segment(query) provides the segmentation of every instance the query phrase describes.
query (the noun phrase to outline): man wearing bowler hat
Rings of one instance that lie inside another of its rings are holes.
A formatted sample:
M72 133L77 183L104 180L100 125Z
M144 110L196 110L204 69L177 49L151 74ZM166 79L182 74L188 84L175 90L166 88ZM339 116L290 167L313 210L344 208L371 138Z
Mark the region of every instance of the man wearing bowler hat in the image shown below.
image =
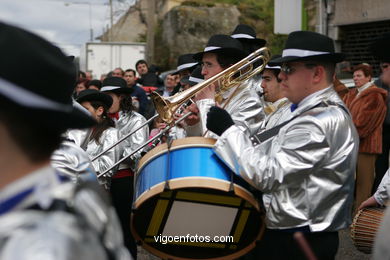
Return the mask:
M95 122L91 117L73 107L71 97L76 78L76 69L70 60L56 47L47 41L22 29L5 24L0 22L0 54L2 58L0 62L0 224L0 259L85 259L89 260L110 259L130 259L130 255L124 247L118 221L113 209L97 187L89 182L77 187L50 166L50 155L59 147L62 135L67 129L91 127ZM21 63L29 68L23 77L18 73Z
M262 108L259 100L254 90L250 89L244 84L220 91L227 86L219 85L218 81L213 84L205 88L197 94L195 98L196 104L192 105L187 109L195 114L190 116L186 120L187 125L186 130L188 136L200 136L207 132L207 137L216 137L216 135L207 131L206 124L206 115L210 108L215 105L224 106L226 110L230 112L235 122L251 133L255 133L259 127L264 117L262 113ZM206 81L207 80L239 61L246 56L246 52L244 51L241 43L237 40L227 35L222 35L218 34L211 37L208 42L203 52L196 53L193 58L202 63L202 69L201 73Z
M240 128L235 125L228 112L217 107L212 107L208 113L207 128L220 135L215 147L216 154L224 161L240 176L253 186L272 198L266 212L266 231L258 247L253 253L266 259L306 259L304 252L294 238L296 232L301 232L318 259L334 259L338 248L338 230L346 228L350 225L354 183L354 175L358 149L358 136L349 112L332 87L335 64L343 59L343 55L335 52L333 42L329 37L314 32L296 31L289 35L281 58L273 60L281 66L280 78L283 92L291 103L292 118L275 127L256 136L257 145L253 145L250 138Z

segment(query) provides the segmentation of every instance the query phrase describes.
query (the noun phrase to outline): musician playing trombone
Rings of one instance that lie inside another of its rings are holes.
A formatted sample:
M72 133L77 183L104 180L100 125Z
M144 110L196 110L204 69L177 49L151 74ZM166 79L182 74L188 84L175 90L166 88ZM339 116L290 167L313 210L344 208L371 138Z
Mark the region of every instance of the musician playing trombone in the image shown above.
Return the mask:
M334 259L338 248L338 230L346 228L351 224L351 209L353 200L354 178L359 142L357 132L348 110L332 87L335 64L343 60L343 55L335 52L332 38L316 33L307 31L296 31L289 35L281 58L274 61L282 66L279 76L284 94L292 103L291 108L292 114L289 120L256 136L257 145L253 145L250 138L235 123L227 111L213 106L207 116L207 128L220 136L215 146L216 153L234 171L251 185L270 196L271 200L266 212L266 230L263 238L254 252L256 259L307 259L294 239L294 233L300 231L304 236L312 250L318 259Z
M254 90L243 84L226 89L219 82L215 82L198 93L195 97L196 104L189 106L187 110L195 113L185 119L186 125L187 136L200 136L206 133L206 116L210 108L215 105L224 106L226 110L230 112L235 122L251 133L255 133L264 118L260 102ZM201 63L202 67L201 72L205 80L210 78L244 58L247 54L244 50L242 44L237 40L227 35L213 35L209 40L203 52L196 53L193 58ZM207 133L208 137L216 137L216 135L211 133Z

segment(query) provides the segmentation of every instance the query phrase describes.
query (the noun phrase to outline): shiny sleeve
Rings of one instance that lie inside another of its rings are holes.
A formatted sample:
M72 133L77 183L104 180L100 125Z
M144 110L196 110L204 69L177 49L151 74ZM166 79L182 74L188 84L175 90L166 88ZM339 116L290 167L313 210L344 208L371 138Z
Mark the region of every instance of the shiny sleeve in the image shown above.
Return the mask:
M92 162L92 164L97 174L103 173L104 172L115 164L119 159L119 155L120 151L119 146L116 146L105 153L99 157L99 158ZM101 141L101 145L98 153L105 150L112 145L116 143L119 139L119 134L117 130L113 128L111 129L107 129L105 133L101 136L100 141ZM108 175L112 177L116 170L115 168L114 168L108 172Z
M136 149L142 145L147 142L149 135L149 128L147 124L132 135L127 138L125 142L124 140L123 147L123 153L121 157L125 157L129 155L135 151ZM130 123L132 123L131 127L127 128L129 132L130 132L134 130L144 124L145 124L146 120L143 116L139 115L136 119ZM139 158L141 153L142 149L140 151L133 156L133 158Z
M294 124L290 124L281 129L278 135L256 146L253 146L248 136L236 126L231 126L221 137L217 142L215 146L215 150L218 155L233 171L259 190L266 192L281 188L287 183L289 179L294 179L294 182L299 182L299 178L303 180L310 172L314 165L321 162L327 155L329 151L329 146L323 129L314 121L297 119Z
M389 199L390 180L390 170L389 168L383 177L380 184L377 189L374 195L375 200L381 205L384 206Z

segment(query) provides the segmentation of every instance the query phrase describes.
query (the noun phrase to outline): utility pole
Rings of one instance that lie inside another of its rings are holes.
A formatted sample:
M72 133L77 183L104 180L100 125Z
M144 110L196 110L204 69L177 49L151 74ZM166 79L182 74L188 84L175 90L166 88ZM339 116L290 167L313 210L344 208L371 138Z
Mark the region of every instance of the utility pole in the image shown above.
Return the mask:
M155 24L155 1L153 0L148 0L148 4L147 15L148 19L147 20L147 61L149 64L153 62L154 44Z
M113 11L112 0L109 1L110 7L110 26L109 41L112 42L113 40L113 36L112 38L113 34Z

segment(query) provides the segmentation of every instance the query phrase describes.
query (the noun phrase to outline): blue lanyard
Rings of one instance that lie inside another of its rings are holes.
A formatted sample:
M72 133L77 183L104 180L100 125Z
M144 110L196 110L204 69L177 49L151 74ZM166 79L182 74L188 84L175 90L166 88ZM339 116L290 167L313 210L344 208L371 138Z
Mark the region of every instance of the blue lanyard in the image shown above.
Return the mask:
M34 191L34 187L32 187L13 196L0 203L0 215L7 213L9 211L17 205L22 201L29 195Z

